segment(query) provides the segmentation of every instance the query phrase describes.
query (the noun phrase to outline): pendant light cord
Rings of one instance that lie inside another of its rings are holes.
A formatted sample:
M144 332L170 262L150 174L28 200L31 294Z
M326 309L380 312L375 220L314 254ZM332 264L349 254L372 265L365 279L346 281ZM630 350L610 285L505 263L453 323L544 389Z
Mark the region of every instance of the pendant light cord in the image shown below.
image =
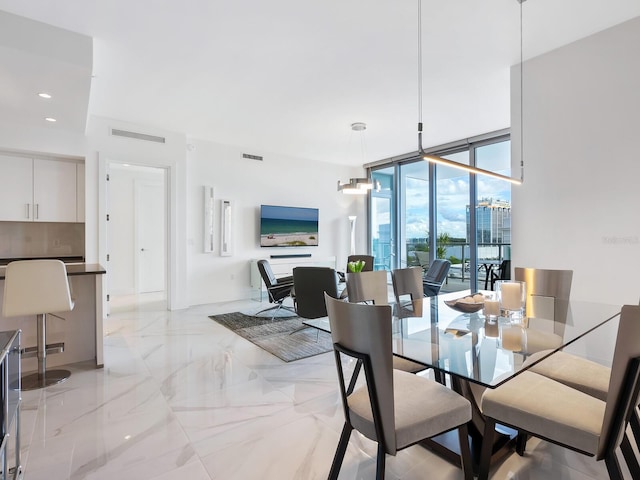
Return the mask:
M523 64L524 66L523 53L523 4L525 0L518 0L520 4L520 113L521 117L520 134L520 160L521 182L524 182L524 111L523 109L524 85Z
M423 153L422 140L422 132L423 128L422 117L423 100L422 71L422 11L421 6L422 0L417 0L418 7L417 10L418 25L417 31L418 43L417 54L418 58L417 59L418 70L417 74L418 88L418 141L419 153Z

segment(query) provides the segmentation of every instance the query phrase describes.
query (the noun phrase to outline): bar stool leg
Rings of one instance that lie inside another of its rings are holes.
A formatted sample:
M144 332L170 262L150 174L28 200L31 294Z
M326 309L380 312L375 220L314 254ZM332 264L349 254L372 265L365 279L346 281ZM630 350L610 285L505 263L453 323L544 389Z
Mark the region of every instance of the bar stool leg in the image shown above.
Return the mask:
M37 314L37 351L38 369L36 373L29 374L22 377L22 391L38 389L57 384L66 380L72 373L67 370L46 370L46 314Z
M38 314L36 319L37 327L37 351L38 375L42 376L44 377L46 369L46 314Z

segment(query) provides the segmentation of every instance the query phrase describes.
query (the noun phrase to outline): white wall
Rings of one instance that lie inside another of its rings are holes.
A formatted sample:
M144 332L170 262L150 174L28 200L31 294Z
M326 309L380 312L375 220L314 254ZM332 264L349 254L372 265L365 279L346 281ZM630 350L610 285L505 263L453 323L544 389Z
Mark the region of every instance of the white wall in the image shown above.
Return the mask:
M640 130L640 17L526 62L524 66L524 185L513 188L512 257L515 266L574 270L572 298L594 300L617 304L637 304L640 297L640 228L638 209L640 202L640 162L638 158L638 137ZM512 92L513 159L516 166L519 156L519 66L513 69Z
M281 155L259 152L265 157L263 161L242 159L243 149L191 139L193 150L188 153L188 262L189 304L199 304L251 298L249 261L253 258L269 258L269 254L298 253L311 253L313 258L337 257L338 266L344 265L349 251L349 214L364 218L366 206L365 199L341 194L337 190L337 180L347 181L350 177L362 176L364 169L285 157ZM290 249L267 249L259 247L259 208L261 204L270 204L320 208L319 246ZM202 189L206 184L215 188L215 240L213 253L203 253L203 196ZM231 200L233 212L232 232L233 257L220 257L220 199ZM366 226L363 220L359 225L359 240L358 251L366 251Z

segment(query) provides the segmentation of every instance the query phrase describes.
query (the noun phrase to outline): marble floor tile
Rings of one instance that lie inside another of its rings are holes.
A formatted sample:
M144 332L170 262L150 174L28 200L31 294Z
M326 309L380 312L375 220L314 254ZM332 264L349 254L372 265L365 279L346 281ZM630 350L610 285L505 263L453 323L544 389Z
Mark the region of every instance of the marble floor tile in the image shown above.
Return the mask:
M244 310L258 310L259 303L251 301L196 306L185 310L168 312L163 298L141 296L114 302L105 325L104 368L98 370L86 363L69 366L73 374L65 383L42 390L23 392L21 440L24 480L111 479L267 480L272 479L314 480L326 479L344 421L332 352L289 363L284 362L209 319L208 315ZM524 457L513 454L492 468L492 480L522 479L607 480L605 464L532 438ZM413 446L387 459L387 479L416 479L461 480L461 470L421 446ZM375 477L376 444L353 432L340 475L341 479L363 480Z

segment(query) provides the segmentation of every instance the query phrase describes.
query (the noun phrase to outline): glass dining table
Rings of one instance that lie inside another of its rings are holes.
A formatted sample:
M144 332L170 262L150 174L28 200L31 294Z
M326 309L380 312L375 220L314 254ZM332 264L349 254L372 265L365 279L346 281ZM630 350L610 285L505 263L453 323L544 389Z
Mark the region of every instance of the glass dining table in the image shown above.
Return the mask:
M392 342L394 354L433 369L450 387L470 400L472 404L473 418L469 427L472 452L475 462L479 457L484 427L484 419L479 406L482 394L486 388L496 388L550 355L579 341L591 332L614 328L622 306L583 301L564 301L548 297L528 298L527 314L519 319L485 316L482 309L476 312L464 313L445 303L471 294L469 290L424 298L402 304L392 304L393 337ZM453 435L450 442L446 435L426 445L457 463L457 438ZM502 427L494 445L494 460L511 451L516 432ZM330 333L329 321L327 317L302 321L306 325ZM531 354L542 352L534 363L524 362Z

